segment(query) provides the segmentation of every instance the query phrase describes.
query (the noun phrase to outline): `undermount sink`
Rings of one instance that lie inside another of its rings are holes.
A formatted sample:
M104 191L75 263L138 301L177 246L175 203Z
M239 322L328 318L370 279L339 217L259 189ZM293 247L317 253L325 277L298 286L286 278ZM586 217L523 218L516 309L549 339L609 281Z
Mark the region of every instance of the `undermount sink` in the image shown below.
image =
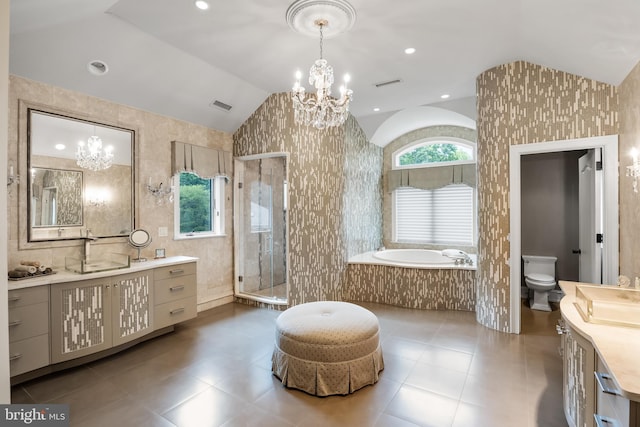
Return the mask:
M83 260L78 258L68 257L65 258L65 269L72 272L83 274L107 271L126 268L130 267L130 259L129 255L116 253L110 253L106 258Z
M640 290L610 286L601 286L577 285L575 304L582 317L586 322L604 324L636 327L640 327Z

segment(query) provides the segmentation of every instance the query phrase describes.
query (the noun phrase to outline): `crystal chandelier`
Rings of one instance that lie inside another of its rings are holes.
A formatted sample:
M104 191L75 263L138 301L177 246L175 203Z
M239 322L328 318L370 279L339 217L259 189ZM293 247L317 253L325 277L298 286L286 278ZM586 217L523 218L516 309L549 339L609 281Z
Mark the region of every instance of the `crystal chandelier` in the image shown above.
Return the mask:
M323 28L328 25L328 21L324 19L316 19L313 24L319 28L320 34L320 56L311 67L309 73L309 82L315 89L317 93L306 96L305 88L299 84L302 74L299 70L296 74L296 80L291 93L293 102L295 122L313 126L318 129L322 129L343 124L348 116L349 104L352 98L352 90L348 89L349 75L344 76L344 85L340 87L340 99L331 96L331 87L334 82L333 69L323 57Z
M112 166L113 156L112 147L110 146L103 149L102 145L102 141L98 136L94 135L88 138L86 145L83 140L79 142L76 154L77 165L85 169L96 171L107 169Z

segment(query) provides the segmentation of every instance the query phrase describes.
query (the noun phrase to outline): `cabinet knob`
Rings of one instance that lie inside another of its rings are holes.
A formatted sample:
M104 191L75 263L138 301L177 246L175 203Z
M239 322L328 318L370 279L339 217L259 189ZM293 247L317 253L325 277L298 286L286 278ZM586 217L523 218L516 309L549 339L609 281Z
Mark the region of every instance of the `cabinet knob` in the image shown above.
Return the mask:
M10 302L15 302L20 300L22 298L19 296L12 296L14 297L9 297L8 300Z
M172 287L169 288L170 292L173 292L182 290L186 287L183 285L180 285Z
M14 320L16 321L11 321L8 326L11 327L20 325L23 322L20 320Z
M17 354L10 355L9 360L12 361L16 360L22 357L22 354L20 353L15 353Z
M184 269L176 269L174 270L170 270L170 272L168 272L172 275L175 274L180 274L184 273Z
M186 310L183 308L179 308L177 309L171 310L169 314L172 315L183 313Z

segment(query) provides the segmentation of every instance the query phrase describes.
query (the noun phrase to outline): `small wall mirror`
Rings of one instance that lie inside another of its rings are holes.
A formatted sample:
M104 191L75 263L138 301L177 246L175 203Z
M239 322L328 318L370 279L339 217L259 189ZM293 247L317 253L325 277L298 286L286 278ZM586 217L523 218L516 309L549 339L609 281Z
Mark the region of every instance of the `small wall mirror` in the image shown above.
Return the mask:
M127 236L134 228L134 163L133 159L135 135L134 131L60 115L30 107L27 111L28 117L27 165L29 172L27 202L29 223L28 242L53 240L80 239L89 228L93 236L102 238L106 237ZM94 158L96 154L95 146L90 144L99 140L103 153L107 152L112 157L107 168ZM85 156L78 155L84 149Z
M147 261L147 258L141 258L140 253L141 249L146 247L150 245L152 239L150 235L146 230L141 229L137 229L132 231L129 235L129 244L134 247L138 249L138 254L137 258L132 261L138 262Z

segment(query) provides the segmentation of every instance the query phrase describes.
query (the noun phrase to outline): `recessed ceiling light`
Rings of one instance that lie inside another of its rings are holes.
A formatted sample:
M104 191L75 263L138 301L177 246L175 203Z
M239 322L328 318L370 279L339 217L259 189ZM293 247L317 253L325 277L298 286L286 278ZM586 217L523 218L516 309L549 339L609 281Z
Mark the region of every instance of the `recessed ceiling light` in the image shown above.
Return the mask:
M376 107L374 108L373 109L374 112L379 112L380 110L380 108Z
M103 61L99 60L93 60L87 64L87 68L90 73L94 75L99 76L103 75L107 73L109 69L107 64Z
M405 54L410 55L415 53L416 51L416 49L411 47L409 48L407 48L404 50Z
M63 144L59 143L60 144L56 144L55 147L58 150L63 150L67 147Z
M441 99L447 99L451 96L448 94L443 94L442 96L441 94Z
M205 10L209 9L209 5L206 1L202 0L196 0L195 3L194 3L197 8L201 10Z

